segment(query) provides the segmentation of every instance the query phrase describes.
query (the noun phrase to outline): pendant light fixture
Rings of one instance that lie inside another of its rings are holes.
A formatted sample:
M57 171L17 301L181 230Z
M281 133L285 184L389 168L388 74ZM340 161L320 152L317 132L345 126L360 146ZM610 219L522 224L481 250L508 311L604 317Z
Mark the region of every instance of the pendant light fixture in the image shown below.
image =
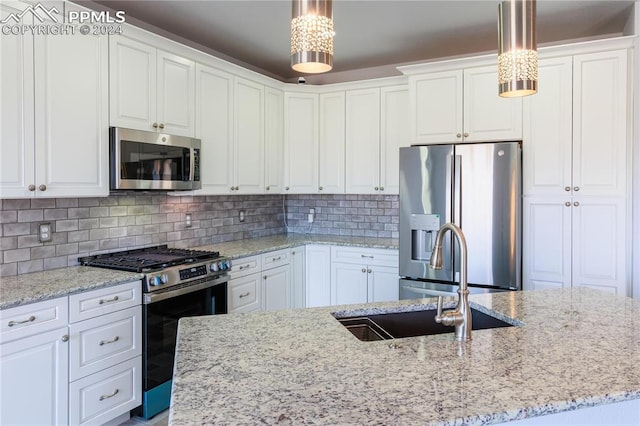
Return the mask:
M536 32L536 0L506 0L499 3L498 8L499 12L498 27L499 38L498 63L499 95L503 97L514 97L531 95L537 93L538 67Z
M291 43L291 66L296 71L304 73L319 73L331 71L333 63L333 42L334 32L332 8L332 0L292 0Z

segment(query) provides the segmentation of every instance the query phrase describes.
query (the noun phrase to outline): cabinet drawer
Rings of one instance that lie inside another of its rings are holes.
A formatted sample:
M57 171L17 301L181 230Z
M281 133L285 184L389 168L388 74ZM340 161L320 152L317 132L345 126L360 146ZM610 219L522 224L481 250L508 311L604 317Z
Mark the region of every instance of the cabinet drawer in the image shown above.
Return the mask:
M229 312L247 312L260 310L261 304L261 274L257 273L248 276L230 280L228 287L228 298Z
M231 269L229 273L230 278L235 278L245 276L253 273L260 272L262 267L261 261L261 257L258 255L233 260Z
M68 297L63 297L41 302L25 305L3 310L0 310L0 337L2 343L40 333L62 327L66 327L68 323Z
M112 366L141 354L141 305L110 314L69 325L70 343L69 374L72 381Z
M142 285L140 280L132 282L96 290L89 291L69 296L69 322L73 323L124 309L141 304L141 297Z
M336 262L353 263L380 266L392 266L397 267L399 262L398 255L398 250L388 249L375 249L351 247L333 246L331 248L331 261Z
M262 254L262 270L272 269L281 266L290 264L290 249L283 249Z
M132 359L69 384L69 425L101 425L140 405L142 392L141 387L141 356Z

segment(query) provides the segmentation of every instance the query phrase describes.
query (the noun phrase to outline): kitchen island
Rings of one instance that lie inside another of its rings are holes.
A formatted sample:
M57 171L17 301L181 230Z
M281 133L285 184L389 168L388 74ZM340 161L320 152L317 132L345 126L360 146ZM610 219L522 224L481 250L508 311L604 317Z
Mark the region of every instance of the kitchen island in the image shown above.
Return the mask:
M338 322L335 318L364 314L430 309L434 309L434 299L219 316L186 318L180 320L170 411L170 424L437 424L441 425L502 423L525 418L524 424L561 424L572 422L573 416L587 413L591 421L605 415L607 424L640 424L640 300L618 297L590 289L573 289L474 295L470 297L472 307L519 326L473 331L473 341L466 343L455 342L453 333L371 342L360 341Z

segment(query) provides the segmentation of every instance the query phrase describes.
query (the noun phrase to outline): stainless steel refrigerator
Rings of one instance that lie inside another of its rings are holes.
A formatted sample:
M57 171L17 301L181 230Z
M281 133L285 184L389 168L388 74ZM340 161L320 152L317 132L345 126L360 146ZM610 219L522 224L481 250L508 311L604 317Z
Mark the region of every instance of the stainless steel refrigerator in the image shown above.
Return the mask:
M452 222L460 226L466 238L468 250L468 280L471 293L521 289L522 183L520 142L482 143L420 146L400 148L400 219L399 249L400 299L406 299L455 294L459 283L459 251L457 242L452 245L452 235L448 231L443 244L444 264L442 270L429 269L429 260L438 228L446 222Z

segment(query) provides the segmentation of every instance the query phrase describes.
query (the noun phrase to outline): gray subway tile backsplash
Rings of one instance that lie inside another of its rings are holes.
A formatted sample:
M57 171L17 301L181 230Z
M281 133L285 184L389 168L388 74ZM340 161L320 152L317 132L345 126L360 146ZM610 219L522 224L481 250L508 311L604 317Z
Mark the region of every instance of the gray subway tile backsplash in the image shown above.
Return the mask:
M173 196L162 193L154 194L123 193L102 198L24 199L0 199L0 277L77 265L77 257L117 250L131 249L160 244L183 248L214 244L228 241L265 236L289 232L370 237L398 237L398 195L309 195ZM50 222L52 226L52 241L41 243L38 238L38 226L39 222ZM309 208L315 208L315 221L310 227L306 219ZM184 219L187 212L192 214L192 227L186 228ZM245 221L240 223L238 211L245 210Z

